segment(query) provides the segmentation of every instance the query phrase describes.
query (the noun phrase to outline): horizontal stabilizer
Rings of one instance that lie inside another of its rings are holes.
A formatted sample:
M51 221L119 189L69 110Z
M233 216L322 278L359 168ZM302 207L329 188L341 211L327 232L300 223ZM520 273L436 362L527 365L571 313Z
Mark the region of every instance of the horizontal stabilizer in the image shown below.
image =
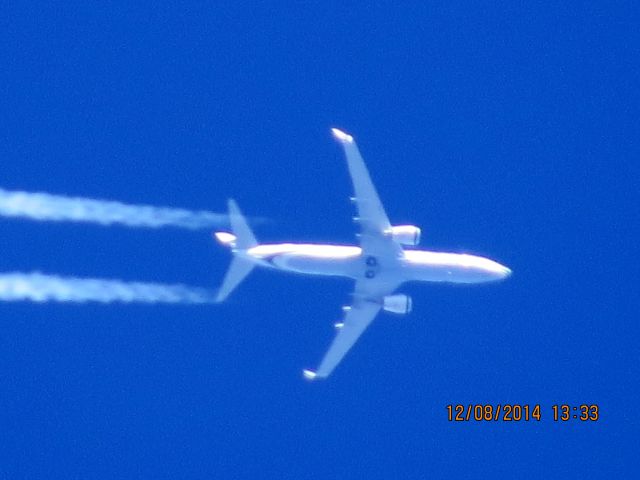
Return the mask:
M215 232L214 236L220 243L231 247L234 254L231 264L216 297L216 302L223 302L229 295L255 267L255 263L251 259L244 256L245 251L257 245L257 241L239 208L237 204L233 199L229 199L228 203L229 213L229 218L233 233L223 232Z
M229 295L255 267L255 264L251 261L239 256L234 256L228 271L218 292L215 301L220 302L224 301Z
M236 238L234 240L234 248L241 250L245 250L253 247L257 245L257 242L252 231L246 221L237 204L232 198L228 200L229 217L233 234Z

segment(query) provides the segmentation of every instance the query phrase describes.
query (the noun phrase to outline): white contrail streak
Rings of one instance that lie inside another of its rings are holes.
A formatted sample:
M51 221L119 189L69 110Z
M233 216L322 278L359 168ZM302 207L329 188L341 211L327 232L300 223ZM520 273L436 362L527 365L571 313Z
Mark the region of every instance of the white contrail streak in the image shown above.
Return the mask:
M169 226L194 230L219 227L229 224L227 215L206 211L192 211L184 209L158 207L147 205L129 205L114 201L108 201L84 198L18 191L8 191L0 188L0 216L11 217L21 217L39 221L55 221L88 222L104 225L120 224L132 227L160 228Z
M169 284L130 282L103 279L68 277L38 273L11 272L0 274L0 301L69 302L81 303L88 302L113 303L115 302L128 303L136 302L141 303L200 304L214 303L214 294L205 289L178 284Z

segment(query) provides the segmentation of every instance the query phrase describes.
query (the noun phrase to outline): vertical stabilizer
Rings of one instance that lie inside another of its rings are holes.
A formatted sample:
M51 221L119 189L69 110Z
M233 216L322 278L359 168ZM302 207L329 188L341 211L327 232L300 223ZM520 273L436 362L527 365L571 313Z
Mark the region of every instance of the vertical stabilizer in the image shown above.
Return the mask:
M217 293L216 302L223 302L229 295L255 267L255 263L249 258L244 255L245 251L257 245L257 242L249 226L241 212L237 204L233 199L229 199L228 203L229 213L229 218L233 234L222 232L218 232L214 235L221 243L231 246L234 256L221 286Z

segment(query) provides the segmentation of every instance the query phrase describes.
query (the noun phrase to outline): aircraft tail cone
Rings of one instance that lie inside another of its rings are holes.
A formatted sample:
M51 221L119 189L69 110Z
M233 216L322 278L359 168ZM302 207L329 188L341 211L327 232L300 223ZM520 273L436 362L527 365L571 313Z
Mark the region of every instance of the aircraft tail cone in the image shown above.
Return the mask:
M310 381L315 379L317 375L313 370L306 369L304 370L303 371L303 375L305 379L310 380Z

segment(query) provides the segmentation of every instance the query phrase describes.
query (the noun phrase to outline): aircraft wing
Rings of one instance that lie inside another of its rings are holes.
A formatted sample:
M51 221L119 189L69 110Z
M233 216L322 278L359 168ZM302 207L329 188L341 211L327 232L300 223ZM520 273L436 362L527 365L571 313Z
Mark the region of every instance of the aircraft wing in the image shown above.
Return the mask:
M382 308L383 297L393 292L398 286L397 282L387 282L378 278L372 279L364 278L356 282L353 305L346 308L346 315L344 321L320 365L316 371L304 370L304 376L310 380L317 378L325 378L329 376L373 320Z
M402 255L402 247L387 234L391 226L383 206L367 170L366 166L353 137L333 127L332 132L334 136L343 145L355 193L354 198L358 211L358 221L361 227L360 240L364 255L372 255L378 257L384 257L389 256L398 257Z

